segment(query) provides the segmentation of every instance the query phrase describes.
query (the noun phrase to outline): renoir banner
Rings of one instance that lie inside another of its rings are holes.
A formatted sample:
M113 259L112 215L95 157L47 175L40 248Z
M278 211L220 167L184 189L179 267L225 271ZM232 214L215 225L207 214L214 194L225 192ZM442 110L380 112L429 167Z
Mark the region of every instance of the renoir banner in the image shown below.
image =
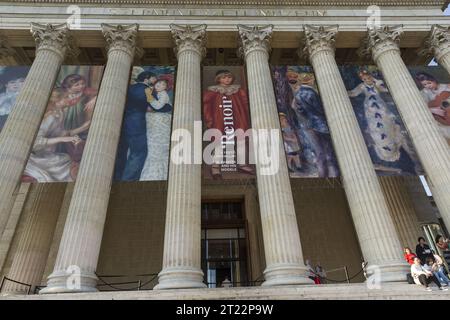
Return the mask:
M423 170L421 166L411 141L389 91L383 79L381 72L374 66L341 66L340 70L355 112L360 127L377 174L382 175L416 175L423 174Z
M24 83L26 77L29 71L30 67L26 66L0 66L0 133L16 101L16 99Z
M249 155L249 139L240 134L251 128L248 97L245 79L245 72L243 66L212 66L203 68L203 124L204 130L211 129L219 130L221 135L221 150L220 154L214 154L215 163L203 165L203 176L207 179L231 179L250 178L255 176L255 166L250 164ZM245 145L245 155L238 156L237 148L240 144Z
M46 111L34 142L27 165L24 171L22 180L28 182L53 182L74 181L77 175L93 114L97 95L103 72L103 66L62 66L57 79L55 87L50 96Z
M132 72L125 108L115 166L114 180L121 181L146 181L167 180L172 116L174 88L174 78L175 68L171 66L134 66Z
M297 66L274 66L273 71L273 79L282 134L289 172L291 177L336 177L340 174L332 145L329 129L327 124L321 99L317 88L314 74L311 67Z
M442 134L446 139L448 144L450 145L450 77L447 71L441 67L437 66L420 66L416 67L410 67L409 69L420 91Z
M281 66L273 68L274 82L281 127L289 170L291 177L335 177L339 175L336 158L333 151L330 134L312 68L301 66ZM341 66L340 70L376 172L380 175L417 175L424 173L404 125L379 71L374 66Z

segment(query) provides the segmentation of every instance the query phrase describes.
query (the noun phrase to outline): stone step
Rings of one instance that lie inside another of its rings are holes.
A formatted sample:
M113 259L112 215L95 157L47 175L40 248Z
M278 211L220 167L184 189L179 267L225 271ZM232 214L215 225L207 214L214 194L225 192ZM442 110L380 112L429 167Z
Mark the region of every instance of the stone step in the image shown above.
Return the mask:
M450 300L450 291L440 292L437 287L432 286L433 292L426 292L421 286L405 284L383 284L380 289L368 289L365 284L341 284L337 285L317 285L274 287L215 288L213 289L187 289L160 291L156 290L125 291L86 293L35 295L6 295L0 296L0 300L18 299L35 300L59 299L82 300L195 300L305 300L326 300L330 299L347 300L396 300L425 299Z

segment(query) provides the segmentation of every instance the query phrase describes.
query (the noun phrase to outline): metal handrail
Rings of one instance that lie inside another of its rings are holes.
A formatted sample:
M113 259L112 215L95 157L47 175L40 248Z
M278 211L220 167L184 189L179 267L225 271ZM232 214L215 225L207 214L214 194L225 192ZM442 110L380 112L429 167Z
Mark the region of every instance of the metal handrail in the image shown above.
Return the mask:
M4 284L8 281L19 284L19 285L23 285L27 287L27 296L30 293L32 286L33 285L17 281L13 279L9 278L5 276L3 276L0 285L0 292L2 291Z

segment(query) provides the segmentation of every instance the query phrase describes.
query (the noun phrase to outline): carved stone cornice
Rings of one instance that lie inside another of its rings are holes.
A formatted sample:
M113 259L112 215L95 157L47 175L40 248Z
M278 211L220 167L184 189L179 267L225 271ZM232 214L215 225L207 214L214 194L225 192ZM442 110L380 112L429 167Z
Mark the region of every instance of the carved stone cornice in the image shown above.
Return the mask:
M138 34L139 24L121 25L112 25L104 23L101 24L102 30L103 35L107 43L107 48L108 52L116 50L122 51L128 54L132 57L134 57L136 50L137 32ZM137 52L141 52L138 49Z
M6 37L2 35L0 35L0 59L1 59L14 56L15 54L15 50L10 46L8 41Z
M272 25L261 26L253 25L255 26L238 25L239 39L239 44L238 55L241 57L245 57L250 53L254 51L262 51L266 53L268 59L271 48L271 40L274 26Z
M300 49L298 53L300 57L308 57L310 60L317 52L327 51L334 54L335 48L336 36L338 32L338 25L321 26L305 25L304 28L304 36L303 50Z
M443 56L450 53L450 26L445 27L437 24L432 26L430 33L424 42L423 49L419 50L418 53L419 55L429 57L435 57L438 62L440 61Z
M400 52L400 37L403 32L403 25L388 26L390 25L385 25L378 28L369 28L368 30L367 37L363 41L362 45L358 51L358 56L365 58L371 58L376 62L379 56L384 53L392 50Z
M66 55L77 56L79 53L79 49L75 46L75 42L73 38L70 33L67 23L57 25L47 24L31 23L31 32L36 44L36 52L43 50L49 50L54 52L61 56L62 60Z
M206 44L207 38L206 29L208 27L204 24L200 25L187 25L183 26L174 24L171 24L170 27L175 46L174 50L177 57L184 51L188 50L197 52L202 58L206 56Z
M8 2L19 3L24 3L75 4L85 4L89 5L96 4L105 5L103 4L124 5L187 5L216 5L220 6L227 5L232 5L281 6L279 5L288 6L336 6L340 7L347 6L358 6L379 5L392 6L392 0L374 0L370 1L364 0L189 0L187 4L187 0L8 0ZM396 0L394 5L401 6L437 6L444 7L446 0Z

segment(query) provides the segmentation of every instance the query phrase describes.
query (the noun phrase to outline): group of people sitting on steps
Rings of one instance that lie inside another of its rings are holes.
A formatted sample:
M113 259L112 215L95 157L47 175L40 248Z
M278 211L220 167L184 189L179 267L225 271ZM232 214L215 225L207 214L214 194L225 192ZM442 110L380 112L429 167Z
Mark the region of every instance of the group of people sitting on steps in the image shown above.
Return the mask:
M448 254L450 240L438 235L436 238L436 245L440 252L438 254L432 250L423 237L419 237L415 253L408 247L404 247L404 258L411 266L411 272L408 276L408 283L415 283L424 287L426 291L432 291L431 287L428 284L435 283L438 288L443 291L447 291L447 287L450 283L448 276L448 267L444 261Z

